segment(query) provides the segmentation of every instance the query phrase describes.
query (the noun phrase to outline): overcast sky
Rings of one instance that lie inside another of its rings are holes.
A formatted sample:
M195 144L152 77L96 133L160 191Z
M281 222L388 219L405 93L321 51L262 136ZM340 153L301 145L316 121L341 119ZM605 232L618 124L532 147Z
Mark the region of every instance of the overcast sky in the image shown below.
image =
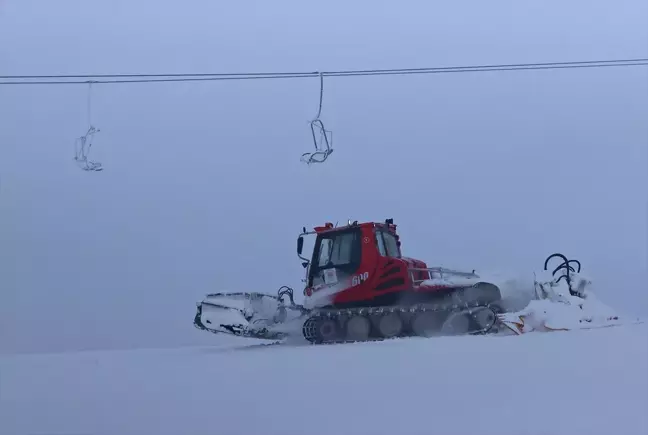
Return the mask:
M84 173L73 163L74 139L86 132L87 86L0 86L0 352L179 345L210 342L214 338L191 327L196 302L207 292L222 290L274 291L284 284L300 289L303 270L295 253L295 240L302 226L310 227L329 221L396 219L406 254L434 264L532 275L555 250L581 261L603 301L632 314L648 314L648 67L540 71L326 78L322 119L334 133L334 152L325 164L306 167L298 157L312 148L308 122L318 110L319 79L271 80L93 86L93 123L99 130L91 156L106 167L102 173ZM292 71L414 67L648 57L648 4L645 0L503 1L269 1L221 2L206 0L0 0L0 75L31 74Z

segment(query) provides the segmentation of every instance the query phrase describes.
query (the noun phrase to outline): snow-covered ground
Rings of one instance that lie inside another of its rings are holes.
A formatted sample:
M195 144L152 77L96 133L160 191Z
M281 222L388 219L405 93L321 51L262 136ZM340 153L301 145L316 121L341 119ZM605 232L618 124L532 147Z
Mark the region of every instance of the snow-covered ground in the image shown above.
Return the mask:
M568 332L535 333L519 336L416 338L370 343L321 346L259 346L249 340L215 336L213 347L6 356L0 359L0 433L9 435L44 434L168 435L193 434L253 435L386 434L494 434L501 435L648 434L648 325L642 324Z

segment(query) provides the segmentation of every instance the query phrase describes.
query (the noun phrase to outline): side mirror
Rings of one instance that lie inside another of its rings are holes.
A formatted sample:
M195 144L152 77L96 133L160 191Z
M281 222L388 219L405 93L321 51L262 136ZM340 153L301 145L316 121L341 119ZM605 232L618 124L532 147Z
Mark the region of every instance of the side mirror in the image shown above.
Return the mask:
M297 253L300 257L301 256L303 248L304 240L302 236L299 236L297 240Z

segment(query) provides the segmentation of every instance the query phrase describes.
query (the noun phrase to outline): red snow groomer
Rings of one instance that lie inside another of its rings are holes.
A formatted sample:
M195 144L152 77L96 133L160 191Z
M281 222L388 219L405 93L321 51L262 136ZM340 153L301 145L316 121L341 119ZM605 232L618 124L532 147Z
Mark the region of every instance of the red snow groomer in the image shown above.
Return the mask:
M327 223L309 232L304 228L297 240L297 252L306 271L302 304L295 303L293 288L282 286L276 295L254 292L209 294L203 301L198 303L194 324L197 328L213 332L265 339L281 339L288 336L301 335L310 342L319 343L372 340L413 335L425 336L487 333L496 327L498 314L503 311L501 288L492 282L483 279L473 271L467 272L438 267L428 267L425 262L402 255L400 239L392 219L387 219L383 223L371 222L362 223L350 222L343 227ZM304 236L315 235L315 241L310 258L303 256Z

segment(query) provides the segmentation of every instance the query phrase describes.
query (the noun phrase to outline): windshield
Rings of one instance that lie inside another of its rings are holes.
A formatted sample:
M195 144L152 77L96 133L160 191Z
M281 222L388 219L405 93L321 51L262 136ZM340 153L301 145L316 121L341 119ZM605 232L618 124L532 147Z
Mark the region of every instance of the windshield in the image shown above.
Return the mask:
M350 276L355 272L360 263L361 252L360 241L360 233L359 229L353 229L322 235L317 243L313 261L313 267L309 270L310 280L309 285L316 286L323 284L333 284Z
M320 242L318 261L317 265L320 268L340 266L352 263L355 243L357 239L357 231L335 234L322 238Z

